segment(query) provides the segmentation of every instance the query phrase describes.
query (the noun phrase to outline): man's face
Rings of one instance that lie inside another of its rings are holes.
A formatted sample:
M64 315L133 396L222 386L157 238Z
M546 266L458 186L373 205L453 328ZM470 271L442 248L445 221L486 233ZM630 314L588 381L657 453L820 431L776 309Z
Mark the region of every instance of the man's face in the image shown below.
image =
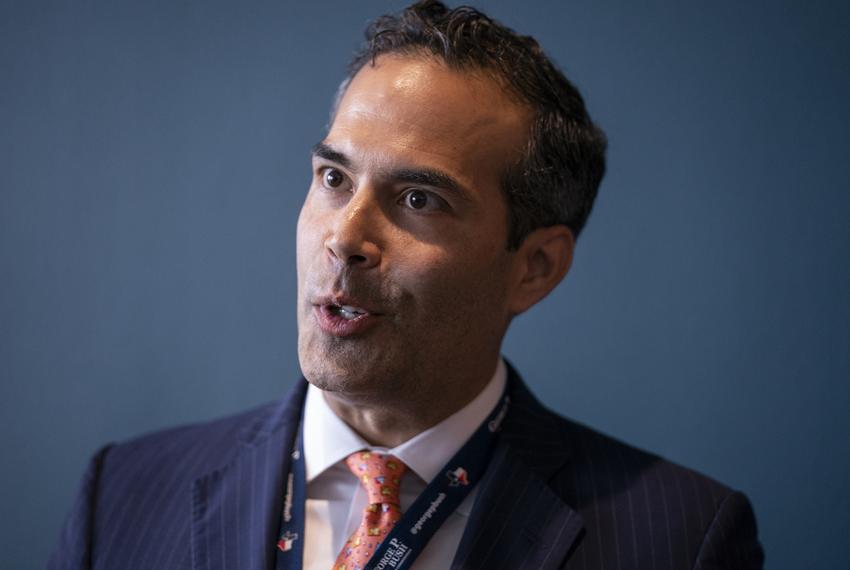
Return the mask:
M519 158L526 139L529 113L506 97L501 88L489 79L452 70L430 59L382 55L374 67L367 65L354 78L340 103L330 131L313 153L313 180L299 218L297 240L299 356L304 377L321 388L362 398L402 396L411 398L460 397L457 379L493 372L502 338L511 317L507 306L515 254L507 250L508 214L499 179Z

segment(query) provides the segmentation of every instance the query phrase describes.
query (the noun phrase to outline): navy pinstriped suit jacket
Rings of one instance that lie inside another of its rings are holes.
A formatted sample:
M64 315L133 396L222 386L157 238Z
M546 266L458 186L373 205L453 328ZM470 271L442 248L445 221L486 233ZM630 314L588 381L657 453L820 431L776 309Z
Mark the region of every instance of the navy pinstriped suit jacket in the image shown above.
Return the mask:
M451 569L490 569L746 569L762 567L763 557L750 504L741 494L703 476L626 445L549 412L537 402L512 368L510 372L511 407L495 454L485 476ZM288 467L287 457L298 422L306 386L302 380L284 401L214 422L168 430L102 449L91 461L76 502L47 568L52 569L132 569L257 570L274 568L275 543L282 502L282 478Z

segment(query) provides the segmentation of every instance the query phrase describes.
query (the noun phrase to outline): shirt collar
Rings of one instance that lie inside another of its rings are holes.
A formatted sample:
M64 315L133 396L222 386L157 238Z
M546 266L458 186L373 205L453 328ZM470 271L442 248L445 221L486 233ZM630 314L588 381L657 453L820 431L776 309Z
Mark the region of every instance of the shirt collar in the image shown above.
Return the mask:
M352 453L364 449L391 453L402 461L425 482L430 482L463 445L495 407L504 391L507 379L507 371L504 362L500 357L494 375L482 391L467 405L439 423L396 447L389 450L369 445L332 411L325 400L321 390L312 385L308 386L304 414L304 442L306 477L308 483Z

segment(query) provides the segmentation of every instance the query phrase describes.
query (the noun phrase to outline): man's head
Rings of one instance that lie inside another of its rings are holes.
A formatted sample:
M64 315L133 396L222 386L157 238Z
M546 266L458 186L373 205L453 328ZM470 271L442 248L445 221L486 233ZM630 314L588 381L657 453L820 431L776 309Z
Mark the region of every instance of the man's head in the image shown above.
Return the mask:
M571 262L574 236L584 222L602 172L603 137L588 119L579 96L533 44L468 8L450 12L436 2L409 7L399 19L381 18L370 27L370 49L357 57L339 95L328 135L313 151L313 181L300 216L298 228L299 355L305 376L320 387L360 402L402 400L426 403L469 401L493 371L509 320L542 299L564 276ZM542 128L562 124L562 132L544 137L558 148L538 153ZM565 184L558 189L529 187L528 182L544 178ZM506 77L496 66L537 66ZM526 96L519 93L524 81L535 85ZM463 53L480 51L474 63ZM593 171L593 181L575 181ZM492 62L485 65L481 54L490 54ZM420 36L428 45L407 41ZM577 113L578 118L567 118L566 110Z
M425 0L411 6L398 15L381 16L370 23L365 34L366 40L349 65L347 77L341 82L334 108L334 113L352 78L364 67L372 63L382 54L391 54L435 58L456 71L485 75L496 82L532 112L522 154L512 163L503 165L501 186L509 205L509 247L516 248L528 233L537 228L560 224L566 225L577 238L589 215L604 172L606 140L602 131L591 121L580 94L545 54L534 38L520 35L471 7L460 7L450 10L439 1Z

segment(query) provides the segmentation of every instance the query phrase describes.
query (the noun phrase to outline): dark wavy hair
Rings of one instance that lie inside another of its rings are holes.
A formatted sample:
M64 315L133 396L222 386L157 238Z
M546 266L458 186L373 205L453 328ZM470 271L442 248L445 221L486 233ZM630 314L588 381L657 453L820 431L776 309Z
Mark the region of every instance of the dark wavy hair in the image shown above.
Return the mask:
M376 58L383 54L438 57L454 70L474 70L484 73L511 91L514 96L534 110L526 147L520 161L507 167L502 177L502 188L506 196L510 214L508 249L516 249L529 233L540 227L566 225L576 238L587 221L605 169L605 134L591 121L579 92L548 57L533 37L520 35L474 8L466 6L449 9L440 1L424 0L410 6L398 14L380 16L370 23L365 32L366 41L356 53L337 94L334 111L352 78L367 64L374 65Z

